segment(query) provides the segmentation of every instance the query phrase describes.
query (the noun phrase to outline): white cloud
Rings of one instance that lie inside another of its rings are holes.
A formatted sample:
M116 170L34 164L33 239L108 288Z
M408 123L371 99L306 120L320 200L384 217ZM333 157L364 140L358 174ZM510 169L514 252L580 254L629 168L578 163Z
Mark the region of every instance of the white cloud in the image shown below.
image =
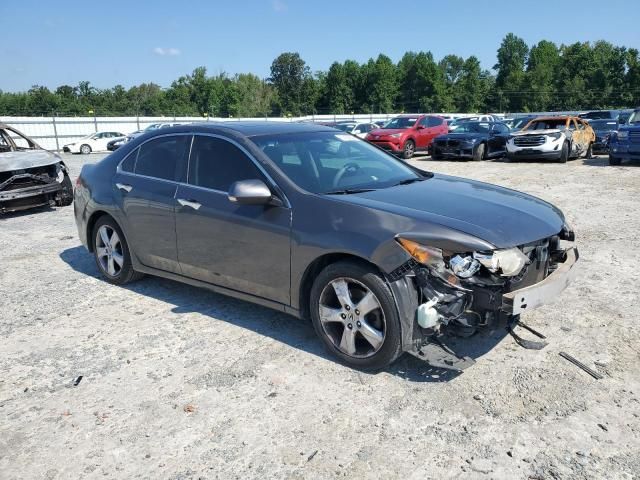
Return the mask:
M287 11L288 8L285 2L281 0L272 0L272 7L275 12L283 12Z
M180 50L176 48L169 48L157 47L153 49L154 53L161 56L176 56L181 54Z

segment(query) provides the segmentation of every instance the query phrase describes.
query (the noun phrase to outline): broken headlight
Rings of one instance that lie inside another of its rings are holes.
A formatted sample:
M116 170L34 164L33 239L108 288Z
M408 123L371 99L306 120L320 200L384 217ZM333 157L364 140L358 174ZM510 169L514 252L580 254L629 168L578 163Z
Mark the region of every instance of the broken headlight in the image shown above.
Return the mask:
M499 273L503 276L515 276L519 274L524 266L530 262L529 257L524 254L518 247L502 250L498 250L488 253L473 253L475 259L493 273Z

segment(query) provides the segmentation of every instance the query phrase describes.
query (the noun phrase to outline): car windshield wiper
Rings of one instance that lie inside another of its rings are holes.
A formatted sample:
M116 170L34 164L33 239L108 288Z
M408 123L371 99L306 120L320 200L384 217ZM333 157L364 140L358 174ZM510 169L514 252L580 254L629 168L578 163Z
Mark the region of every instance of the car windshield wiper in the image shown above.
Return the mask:
M373 188L351 188L349 189L344 189L334 190L326 192L323 193L326 195L341 195L350 194L363 193L377 190Z
M417 182L422 181L427 179L424 177L411 177L413 178L408 178L401 181L393 185L394 186L406 185Z

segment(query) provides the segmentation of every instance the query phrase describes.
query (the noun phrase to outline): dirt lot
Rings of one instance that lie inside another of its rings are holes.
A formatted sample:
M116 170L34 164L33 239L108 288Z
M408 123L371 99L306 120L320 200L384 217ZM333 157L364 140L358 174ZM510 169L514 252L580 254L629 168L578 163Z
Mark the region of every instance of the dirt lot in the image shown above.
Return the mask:
M343 367L325 354L310 325L279 313L166 280L149 277L124 289L101 281L91 256L79 244L71 208L41 210L4 217L0 226L0 479L44 478L372 478L625 479L640 478L640 335L637 330L640 311L640 214L640 166L608 167L603 158L562 164L485 162L471 163L416 161L424 168L496 183L537 195L561 207L576 230L582 258L579 279L557 301L527 315L523 320L546 335L550 344L541 351L524 350L501 330L460 342L465 353L477 357L477 364L460 375L433 369L407 355L383 373L365 374ZM602 374L604 379L596 380L558 356L565 350ZM98 161L100 155L66 157L75 177L84 161Z

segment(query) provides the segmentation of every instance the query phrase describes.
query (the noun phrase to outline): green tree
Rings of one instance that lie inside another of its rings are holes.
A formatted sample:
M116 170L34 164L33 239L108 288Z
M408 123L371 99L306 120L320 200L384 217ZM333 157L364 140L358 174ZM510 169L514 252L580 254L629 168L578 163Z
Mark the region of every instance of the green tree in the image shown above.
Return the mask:
M544 40L532 47L529 53L527 64L526 77L524 84L527 94L523 103L526 110L531 111L546 111L555 107L558 102L554 92L555 75L560 63L560 55L558 47L552 42Z
M278 56L272 63L270 80L274 86L277 92L279 109L282 114L300 115L303 111L305 104L304 94L309 92L312 80L310 70L298 53L286 52Z
M524 70L528 55L529 50L525 41L512 33L508 33L504 38L498 50L497 55L498 63L493 67L497 72L495 87L500 97L505 99L505 103L502 109L509 109L513 111L518 111L522 110L524 98L522 92L524 85L525 75Z

